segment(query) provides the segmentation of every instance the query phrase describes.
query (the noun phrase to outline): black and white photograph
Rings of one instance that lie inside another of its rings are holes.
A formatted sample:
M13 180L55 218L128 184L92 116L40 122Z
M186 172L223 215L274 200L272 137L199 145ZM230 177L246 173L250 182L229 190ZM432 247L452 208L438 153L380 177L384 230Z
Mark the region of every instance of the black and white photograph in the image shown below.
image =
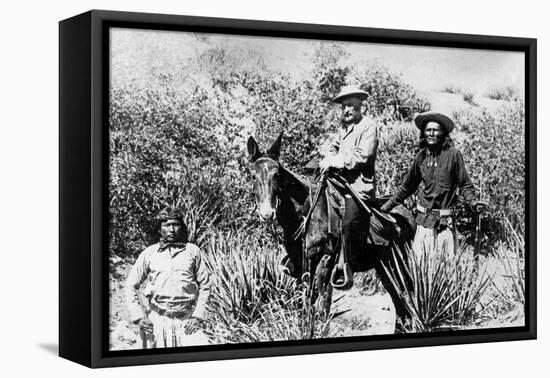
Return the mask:
M111 351L284 341L448 332L525 326L526 147L525 52L187 32L114 27L109 29L109 182L109 347Z
M546 228L549 211L550 130L545 104L550 97L550 33L544 3L531 0L493 3L469 0L453 3L429 0L319 2L312 0L251 1L111 0L43 2L34 0L5 3L2 27L2 209L3 249L1 339L2 377L143 377L249 378L374 376L440 378L545 376L550 339L550 327L544 327L550 311Z

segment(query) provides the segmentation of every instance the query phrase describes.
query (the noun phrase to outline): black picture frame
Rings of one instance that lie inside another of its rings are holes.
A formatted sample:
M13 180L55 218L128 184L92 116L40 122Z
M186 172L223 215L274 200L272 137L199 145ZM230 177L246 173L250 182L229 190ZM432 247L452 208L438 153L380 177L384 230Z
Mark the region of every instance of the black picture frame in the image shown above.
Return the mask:
M59 22L59 89L60 221L59 242L59 356L90 367L101 367L287 355L488 342L535 339L537 334L536 299L536 81L537 39L363 28L167 15L94 10ZM525 52L526 156L526 307L524 327L421 334L389 335L306 341L291 341L250 344L200 346L174 349L108 351L108 206L108 137L109 79L108 30L111 26L157 30L189 31L228 34L384 43L411 45L516 51Z

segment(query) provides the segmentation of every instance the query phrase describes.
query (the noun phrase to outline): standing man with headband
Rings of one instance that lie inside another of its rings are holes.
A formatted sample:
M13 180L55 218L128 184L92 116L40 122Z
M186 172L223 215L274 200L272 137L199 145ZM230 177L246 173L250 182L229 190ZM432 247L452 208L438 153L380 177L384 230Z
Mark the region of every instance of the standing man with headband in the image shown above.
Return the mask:
M201 330L206 314L206 307L210 293L210 275L202 258L199 247L187 241L187 232L181 209L170 206L161 210L156 218L160 234L160 241L148 247L139 255L128 276L126 283L126 299L131 321L139 326L143 337L154 340L152 347L173 347L202 344L208 344L208 339ZM145 283L145 289L140 287Z

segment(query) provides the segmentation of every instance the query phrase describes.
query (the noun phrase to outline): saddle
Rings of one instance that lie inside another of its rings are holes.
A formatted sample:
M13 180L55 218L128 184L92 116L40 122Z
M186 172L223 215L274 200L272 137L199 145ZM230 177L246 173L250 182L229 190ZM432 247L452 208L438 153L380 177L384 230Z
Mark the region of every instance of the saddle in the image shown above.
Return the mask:
M330 235L337 238L340 242L333 253L338 253L338 259L331 273L330 282L333 287L340 290L345 290L350 289L353 285L353 273L350 265L348 262L348 248L342 245L343 240L341 235L342 231L342 222L345 212L345 199L342 194L342 188L336 189L340 185L346 185L345 181L341 181L328 178L327 188L325 192L327 197L327 208L328 230ZM365 224L366 236L367 243L361 250L368 250L369 245L373 246L376 245L386 246L397 236L399 231L396 222L391 215L382 213L378 210L386 199L382 198L373 198L363 202L348 184L345 189L351 194L353 199L365 213L369 215Z
M310 216L321 195L326 196L327 210L327 222L328 234L335 239L339 241L331 253L332 254L338 253L338 259L331 273L330 283L333 287L343 290L351 288L353 284L353 275L345 251L348 248L340 248L342 240L342 223L345 211L345 199L342 193L349 193L363 211L368 214L369 224L364 224L367 231L367 244L363 250L368 250L368 245L378 245L387 246L399 233L399 227L395 219L389 214L380 212L379 209L386 200L386 198L373 198L366 201L361 200L357 193L351 187L344 178L336 174L330 176L324 177L315 194L312 206L309 213L303 223L303 231L307 230Z
M375 245L388 246L391 241L399 234L399 226L394 218L389 214L380 212L380 207L387 201L387 197L372 198L365 201L361 200L357 194L350 193L353 198L364 211L370 215L369 220L369 224L365 224L365 228L368 228L367 245ZM343 190L341 182L331 178L327 178L327 187L325 191L327 206L327 213L328 231L330 235L336 238L340 237L342 230L342 223L345 211L345 199L342 194ZM348 186L348 191L352 188Z

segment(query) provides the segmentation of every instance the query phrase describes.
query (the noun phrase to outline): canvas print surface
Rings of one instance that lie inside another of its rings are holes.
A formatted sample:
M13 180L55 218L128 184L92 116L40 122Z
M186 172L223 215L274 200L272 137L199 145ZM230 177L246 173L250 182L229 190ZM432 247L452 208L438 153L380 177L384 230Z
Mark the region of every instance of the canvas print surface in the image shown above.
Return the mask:
M482 50L111 28L109 47L109 350L119 350L384 335L525 326L525 55L519 52Z

